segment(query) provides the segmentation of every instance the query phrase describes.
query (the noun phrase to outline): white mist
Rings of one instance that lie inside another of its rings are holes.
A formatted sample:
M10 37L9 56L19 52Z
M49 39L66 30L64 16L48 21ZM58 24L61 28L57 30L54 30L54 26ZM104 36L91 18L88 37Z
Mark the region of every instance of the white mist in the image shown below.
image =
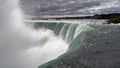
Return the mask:
M23 22L23 18L22 13L20 9L18 4L18 0L0 0L1 3L0 8L0 68L37 68L39 65L49 61L56 58L60 55L66 52L68 47L68 45L61 39L54 35L54 34L51 30L47 29L34 30L33 28L28 26Z

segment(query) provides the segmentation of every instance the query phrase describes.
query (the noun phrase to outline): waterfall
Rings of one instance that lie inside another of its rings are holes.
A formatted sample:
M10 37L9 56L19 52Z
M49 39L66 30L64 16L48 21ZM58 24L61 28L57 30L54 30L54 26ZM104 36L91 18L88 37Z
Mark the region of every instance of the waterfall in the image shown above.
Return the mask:
M91 30L92 28L84 24L73 23L71 22L72 23L60 22L61 23L53 22L39 22L34 24L34 28L37 28L38 30L44 28L52 30L55 34L56 35L61 38L63 39L61 40L64 40L69 46L66 53L65 53L56 59L40 66L38 67L41 68L49 68L49 66L55 63L57 63L57 60L59 63L59 59L60 61L63 57L71 52L75 51L76 49L80 47L81 44L84 39L85 35L85 32ZM54 28L51 28L52 27Z

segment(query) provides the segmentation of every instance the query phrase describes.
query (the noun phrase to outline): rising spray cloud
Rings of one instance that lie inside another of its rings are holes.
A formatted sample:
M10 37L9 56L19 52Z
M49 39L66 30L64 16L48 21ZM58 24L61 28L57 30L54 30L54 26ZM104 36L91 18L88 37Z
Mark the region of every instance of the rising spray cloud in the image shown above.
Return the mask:
M48 29L44 29L36 30L31 27L26 25L23 21L23 15L20 9L18 4L18 0L0 0L1 5L0 6L0 68L37 68L37 66L44 63L56 58L60 55L66 52L68 45L61 39L54 35L53 31L52 31Z

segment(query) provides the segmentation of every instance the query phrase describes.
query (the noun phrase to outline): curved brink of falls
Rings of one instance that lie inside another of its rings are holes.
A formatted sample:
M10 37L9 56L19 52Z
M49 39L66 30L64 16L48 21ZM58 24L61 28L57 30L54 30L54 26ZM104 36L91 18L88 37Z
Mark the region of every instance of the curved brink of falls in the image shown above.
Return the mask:
M57 63L58 62L63 58L72 52L73 52L78 48L79 48L81 44L84 39L85 35L85 32L91 30L92 28L88 26L80 24L66 23L54 23L56 22L49 23L45 22L47 23L43 22L40 22L35 24L35 28L45 28L53 30L56 35L62 38L65 42L69 44L69 48L68 48L67 52L60 56L56 59L45 64L39 66L39 68L48 68L53 64Z

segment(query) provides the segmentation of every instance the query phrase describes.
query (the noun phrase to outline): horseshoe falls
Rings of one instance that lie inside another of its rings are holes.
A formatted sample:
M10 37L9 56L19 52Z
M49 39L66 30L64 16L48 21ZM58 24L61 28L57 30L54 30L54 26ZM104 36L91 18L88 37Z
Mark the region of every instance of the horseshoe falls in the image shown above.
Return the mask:
M65 50L67 51L53 59L53 61L49 60L52 62L49 62L44 65L44 64L39 67L40 68L50 68L49 65L52 65L54 63L60 62L58 61L61 60L68 55L69 55L73 52L77 50L79 48L80 48L81 45L84 40L84 37L87 35L85 33L89 31L93 30L93 28L86 24L83 24L71 22L70 21L68 22L62 22L64 21L60 22L61 21L55 22L56 21L52 22L48 21L50 22L40 22L32 23L33 27L37 30L42 29L49 29L53 31L56 37L57 36L59 38L60 38L65 41L68 45L68 48ZM82 23L82 21L77 21L80 22ZM62 42L57 43L59 44ZM57 50L58 49L54 50L57 51Z
M68 44L68 48L67 48L66 52L63 53L57 57L53 59L48 61L48 62L41 64L40 64L38 68L114 68L119 67L119 61L117 57L119 57L119 43L118 43L120 40L118 37L120 37L119 32L120 34L120 27L117 23L117 25L111 24L112 25L107 24L103 25L102 23L103 23L107 20L80 20L78 21L66 21L68 22L59 21L55 22L55 21L50 22L50 21L37 22L33 24L34 28L38 30L41 29L49 29L53 31L55 35L63 40ZM59 43L61 43L60 41Z

